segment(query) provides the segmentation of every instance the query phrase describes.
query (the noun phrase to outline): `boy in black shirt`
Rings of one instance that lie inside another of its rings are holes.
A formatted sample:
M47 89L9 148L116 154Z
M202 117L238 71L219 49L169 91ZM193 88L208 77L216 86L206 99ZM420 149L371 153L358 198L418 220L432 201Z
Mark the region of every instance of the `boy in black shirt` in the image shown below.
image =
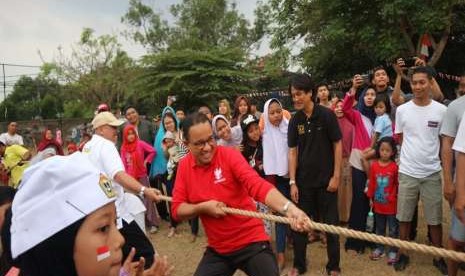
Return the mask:
M291 198L303 211L315 218L315 214L319 214L324 223L331 224L338 224L337 190L340 180L342 157L342 137L335 114L329 109L316 104L312 100L312 91L313 85L309 76L304 74L296 74L291 78L289 90L297 112L289 123L288 139L289 153L289 169ZM327 234L327 253L329 261L326 267L328 275L340 275L340 248L338 235ZM294 233L294 267L301 274L305 273L307 269L306 258L307 238L306 234Z

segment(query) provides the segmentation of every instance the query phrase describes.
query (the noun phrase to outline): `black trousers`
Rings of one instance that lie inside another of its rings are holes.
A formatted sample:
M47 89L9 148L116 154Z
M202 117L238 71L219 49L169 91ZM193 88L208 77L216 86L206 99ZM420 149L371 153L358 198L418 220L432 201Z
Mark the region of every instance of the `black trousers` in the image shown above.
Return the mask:
M134 257L133 261L137 261L140 257L144 257L145 261L145 268L147 269L153 264L155 251L151 242L144 233L139 227L135 221L133 221L129 224L123 221L123 228L120 229L120 232L125 239L125 243L122 248L123 254L123 263L129 254L132 247L136 248L136 253Z
M366 184L366 180L367 180L365 172L352 167L352 201L349 221L348 224L349 229L366 232L366 222L368 213L370 209L369 200L364 191ZM354 250L360 253L363 253L368 243L362 240L353 238L346 238L345 249L348 250Z
M232 276L238 268L250 276L279 276L279 271L275 257L271 249L269 242L256 242L258 243L253 243L235 252L227 254L219 254L208 246L200 262L194 275L197 276Z
M313 188L299 189L299 198L298 207L311 217L316 218L316 214L318 214L324 224L337 225L339 222L337 192L330 192L326 191L326 187L323 188ZM298 269L299 273L302 274L307 271L306 256L308 236L307 233L294 232L294 267ZM339 262L340 264L340 251L339 236L334 234L327 233L327 252L328 262L326 266L326 271L340 271Z
M163 191L163 185L166 181L166 179L165 175L158 175L150 179L150 186L157 189L161 191ZM161 218L167 221L171 220L170 219L169 211L167 208L167 203L163 201L158 202L160 203L156 203L156 207Z
M191 234L195 235L196 236L198 235L199 231L199 217L197 217L190 219L189 222L191 229Z

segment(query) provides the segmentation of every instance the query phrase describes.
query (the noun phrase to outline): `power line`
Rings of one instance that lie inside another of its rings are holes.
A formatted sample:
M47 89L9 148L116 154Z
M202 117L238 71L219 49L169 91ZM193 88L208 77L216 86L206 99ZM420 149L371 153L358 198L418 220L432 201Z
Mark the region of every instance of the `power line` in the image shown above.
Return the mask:
M18 64L4 63L0 63L3 66L21 67L36 68L41 68L41 66L33 65L28 65Z
M30 74L26 74L16 75L12 75L4 76L7 78L21 77L24 76L36 76L40 74L41 73L32 73Z

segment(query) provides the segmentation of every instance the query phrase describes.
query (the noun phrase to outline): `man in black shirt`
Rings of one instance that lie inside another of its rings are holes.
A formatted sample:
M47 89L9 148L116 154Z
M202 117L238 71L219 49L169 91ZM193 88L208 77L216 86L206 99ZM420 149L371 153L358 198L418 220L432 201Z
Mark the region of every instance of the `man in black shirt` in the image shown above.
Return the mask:
M303 74L296 74L291 78L289 90L297 112L290 121L288 130L289 164L290 188L292 200L304 211L315 219L317 213L325 224L338 224L337 191L340 180L342 157L342 137L335 114L329 109L316 104L312 100L312 90L313 86L310 76ZM340 249L338 236L333 234L327 234L327 253L329 261L326 267L328 275L340 275ZM294 236L294 268L301 274L305 273L307 269L306 259L307 235L296 232Z
M125 114L128 124L130 124L136 127L139 138L150 145L153 145L154 139L154 128L152 124L148 121L144 119L141 119L137 110L132 106L130 106L126 108Z

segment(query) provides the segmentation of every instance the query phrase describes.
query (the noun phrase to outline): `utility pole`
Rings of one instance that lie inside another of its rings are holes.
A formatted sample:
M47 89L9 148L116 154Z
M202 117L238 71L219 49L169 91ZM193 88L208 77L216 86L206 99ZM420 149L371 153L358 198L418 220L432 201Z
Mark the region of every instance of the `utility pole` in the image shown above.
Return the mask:
M6 122L7 116L7 106L5 101L6 99L6 85L5 68L5 64L2 63L3 75L3 93L4 97L3 102L5 107L4 116Z

